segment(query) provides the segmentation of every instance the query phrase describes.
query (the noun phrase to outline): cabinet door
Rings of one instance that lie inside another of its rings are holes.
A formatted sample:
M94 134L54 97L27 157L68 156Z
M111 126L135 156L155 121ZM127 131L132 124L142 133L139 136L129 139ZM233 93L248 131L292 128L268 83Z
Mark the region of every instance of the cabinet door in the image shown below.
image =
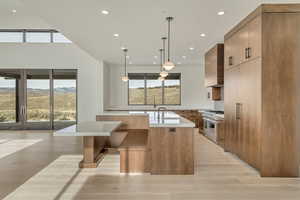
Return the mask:
M224 43L224 69L227 70L233 67L234 67L234 57L233 59L234 53L234 37L229 37L231 38L226 39Z
M238 65L246 61L247 59L246 50L247 52L248 44L248 25L246 25L238 31L234 36L235 37L236 37L235 43L236 49L235 51L236 63Z
M205 56L205 86L208 87L218 85L218 77L217 66L218 68L217 57L218 53L217 51L218 49L216 48L212 48Z
M261 16L259 16L254 19L247 25L248 27L248 37L249 55L249 59L258 58L256 57L261 57L262 39L261 41L262 35L262 21Z
M236 67L225 71L224 99L225 123L224 128L225 126L225 144L224 146L226 151L229 151L236 154L239 152L238 135L239 124L237 118L237 104L239 101L239 71L240 71L239 67Z
M151 142L151 174L194 174L194 156L193 137L195 129L191 128L151 128L149 133Z
M261 59L255 59L241 65L240 70L240 100L241 106L240 110L241 120L239 134L240 153L239 155L241 159L242 159L254 167L259 169L260 163L260 140L261 106Z

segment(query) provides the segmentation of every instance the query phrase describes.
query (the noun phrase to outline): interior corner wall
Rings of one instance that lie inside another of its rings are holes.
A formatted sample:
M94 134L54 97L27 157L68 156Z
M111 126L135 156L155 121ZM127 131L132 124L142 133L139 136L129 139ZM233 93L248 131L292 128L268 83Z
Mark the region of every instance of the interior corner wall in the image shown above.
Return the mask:
M103 61L98 61L93 58L73 44L39 44L22 43L18 44L1 44L0 49L0 68L21 68L58 69L78 69L78 86L77 90L78 106L77 112L78 112L78 121L94 121L97 114L101 113L103 110Z
M212 109L214 108L214 103L207 99L207 91L204 85L204 66L190 66L186 65L184 66L179 66L172 70L173 73L181 73L181 106L169 106L170 108L191 109L199 109L203 108ZM124 83L121 79L122 74L124 70L122 66L118 65L110 65L110 72L109 70L110 78L110 92L105 94L110 98L109 104L106 104L106 109L144 109L151 108L154 106L128 106L128 83ZM129 73L158 73L160 69L158 66L131 66L127 68Z

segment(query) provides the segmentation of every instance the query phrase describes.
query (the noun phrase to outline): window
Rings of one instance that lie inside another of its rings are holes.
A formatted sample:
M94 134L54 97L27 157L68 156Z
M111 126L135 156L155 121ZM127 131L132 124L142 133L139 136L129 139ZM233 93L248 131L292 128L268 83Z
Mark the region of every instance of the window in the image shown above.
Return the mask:
M144 76L139 74L135 74L135 75L132 74L131 76L132 78L133 79L128 82L128 96L129 104L134 105L144 105L145 103L145 83Z
M178 74L170 74L164 82L164 103L167 104L173 105L174 104L180 104L181 99L180 95L181 95L180 75L178 77Z
M58 129L66 127L76 123L77 119L77 69L0 69L0 130L17 129L36 129L40 130L49 129Z
M17 89L18 91L18 85L20 78L20 74L19 70L9 70L3 71L5 70L0 70L0 124L3 123L14 123L18 121L18 111L16 107L18 100Z
M14 30L6 29L0 29L0 43L51 43L73 43L63 35L55 30L50 30L44 29L46 30L32 29L12 29Z
M22 43L23 41L23 32L0 32L0 42L3 43Z
M51 41L51 33L49 32L26 32L26 42L31 43L50 43Z
M59 122L76 121L76 88L76 84L77 74L75 70L53 70L53 82L54 104L54 120L55 122Z
M163 94L162 83L163 82L158 80L159 75L157 74L147 74L145 75L146 81L146 91L147 99L146 104L150 105L157 104L163 104L162 98Z
M128 92L128 105L155 105L153 104L161 105L181 105L181 87L180 83L181 75L178 73L172 73L167 77L165 81L158 81L159 74L155 73L129 73Z
M54 33L53 34L53 42L56 43L73 43L68 39L62 34L57 32L56 32Z

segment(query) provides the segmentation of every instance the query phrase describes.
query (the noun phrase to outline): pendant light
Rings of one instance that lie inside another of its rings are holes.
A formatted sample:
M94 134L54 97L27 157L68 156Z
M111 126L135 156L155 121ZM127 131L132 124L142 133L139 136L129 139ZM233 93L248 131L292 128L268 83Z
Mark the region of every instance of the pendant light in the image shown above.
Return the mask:
M167 62L165 62L163 67L168 71L173 69L175 66L173 62L171 62L170 57L170 22L175 18L171 17L167 17L166 19L168 22L168 57Z
M163 49L158 50L160 51L160 74L162 73L163 69ZM165 77L164 77L160 75L159 77L158 80L163 81L165 80Z
M127 75L127 55L128 49L124 48L126 49L123 49L125 58L124 68L125 66L124 76L122 76L122 81L127 82L129 79Z
M160 75L163 79L164 78L168 76L168 73L163 66L163 64L165 61L165 40L167 39L166 37L162 37L163 44L163 48L161 52L161 70Z

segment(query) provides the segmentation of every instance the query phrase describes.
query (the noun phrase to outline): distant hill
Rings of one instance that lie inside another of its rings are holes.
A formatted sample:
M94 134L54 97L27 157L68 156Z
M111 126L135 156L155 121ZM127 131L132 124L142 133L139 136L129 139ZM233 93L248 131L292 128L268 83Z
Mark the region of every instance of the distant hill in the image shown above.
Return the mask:
M60 93L74 93L76 92L76 88L74 87L63 87L59 88L54 88L54 91ZM48 93L48 90L44 89L35 89L29 88L26 90L30 93ZM4 87L0 87L0 93L9 93L14 92L15 89L13 88Z

